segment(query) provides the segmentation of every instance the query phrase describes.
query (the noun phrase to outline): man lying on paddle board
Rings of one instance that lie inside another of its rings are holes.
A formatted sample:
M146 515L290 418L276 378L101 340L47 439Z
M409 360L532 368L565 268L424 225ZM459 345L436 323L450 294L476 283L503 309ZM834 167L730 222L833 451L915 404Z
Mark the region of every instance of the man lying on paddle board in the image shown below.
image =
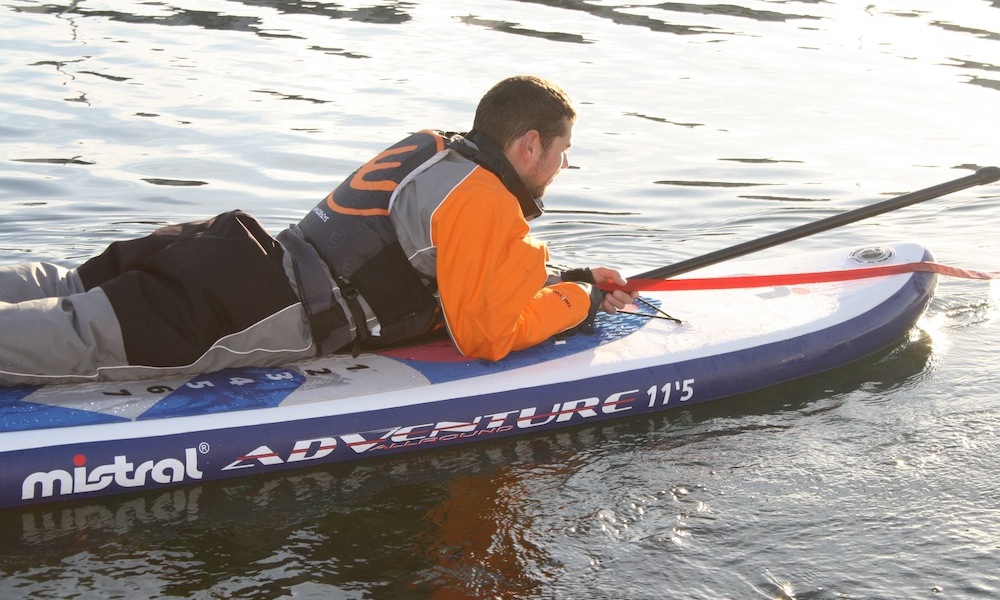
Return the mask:
M363 165L302 219L273 239L252 216L237 210L207 220L164 227L143 238L112 243L104 253L71 270L43 262L0 268L0 385L37 384L203 373L228 367L268 366L342 350L360 351L410 340L446 327L458 349L466 356L494 360L552 337L588 328L598 310L614 313L636 297L634 292L602 293L595 284L625 284L618 271L604 267L548 273L546 246L530 238L528 221L543 213L540 198L567 160L576 113L567 94L551 82L528 76L501 80L479 101L472 130L464 136L427 130L408 136Z

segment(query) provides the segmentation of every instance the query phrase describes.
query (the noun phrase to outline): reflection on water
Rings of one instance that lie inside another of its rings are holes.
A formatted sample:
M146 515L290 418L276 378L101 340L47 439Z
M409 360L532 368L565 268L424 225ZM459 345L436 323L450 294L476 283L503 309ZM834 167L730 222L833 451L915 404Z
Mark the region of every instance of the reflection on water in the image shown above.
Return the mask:
M429 508L423 517L429 526L417 545L417 554L425 558L430 565L420 574L414 585L427 589L429 598L474 600L494 596L499 592L508 597L521 598L535 597L543 583L558 576L560 568L553 564L545 549L532 541L532 516L529 507L522 506L525 493L520 470L499 466L488 473L453 480L447 487L448 493L438 504Z
M653 31L687 35L691 34L724 32L715 27L680 25L665 17L661 18L636 13L648 11L671 13L739 17L765 22L782 22L790 20L814 20L823 18L815 15L791 14L732 5L707 5L680 3L662 3L646 7L632 5L604 6L585 1L517 0L521 2L581 12L618 24L644 27ZM261 18L185 8L171 5L159 5L152 14L137 14L98 7L91 8L88 2L82 0L68 5L49 4L14 8L22 12L104 18L125 23L144 23L168 26L195 26L210 30L243 31L266 37L283 35L268 30ZM349 8L336 2L307 3L291 0L282 2L241 0L237 4L250 8L267 8L283 14L306 15L376 24L403 24L409 22L420 4L410 1L369 3L365 6ZM555 32L545 32L523 29L515 23L480 18L474 14L477 6L462 7L473 12L459 18L465 23L502 32L543 38L553 41L584 43L588 41L581 36ZM723 33L738 34L737 29Z
M265 30L262 19L248 16L238 16L227 13L198 10L162 3L146 6L150 13L136 14L137 7L129 6L129 12L108 9L100 4L79 0L66 5L48 3L43 5L15 6L13 10L29 13L45 13L60 16L76 16L107 19L124 23L137 23L170 26L195 26L208 30L220 30L249 32L266 37L283 35ZM386 24L400 24L408 22L411 18L409 13L415 5L412 1L374 2L365 6L348 8L341 4L329 2L271 1L242 0L226 4L235 6L237 4L250 8L267 8L282 14L318 16L331 19L343 19L365 23Z
M517 0L526 3L544 5L579 11L622 25L638 26L657 32L685 35L710 33L741 34L740 30L734 29L729 31L710 26L691 26L673 22L682 18L668 13L722 16L745 18L763 22L780 22L803 19L820 19L821 17L811 15L789 14L728 4L709 5L667 2L645 6L633 4L615 6L599 5L581 0L560 1L556 0ZM662 11L669 14L661 18L647 14L638 14L645 12L659 15Z

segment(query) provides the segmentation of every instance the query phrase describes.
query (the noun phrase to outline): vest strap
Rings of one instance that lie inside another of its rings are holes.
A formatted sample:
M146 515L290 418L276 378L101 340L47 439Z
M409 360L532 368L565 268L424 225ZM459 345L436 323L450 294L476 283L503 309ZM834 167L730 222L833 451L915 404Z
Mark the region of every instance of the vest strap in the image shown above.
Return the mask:
M293 225L278 234L276 238L291 256L302 304L308 316L313 340L317 348L317 356L338 350L349 340L344 340L344 328L348 323L346 316L340 305L334 298L332 282L325 265L312 245L304 239L297 225ZM358 325L359 329L365 328L364 320Z
M356 326L356 333L352 350L352 354L355 358L360 355L365 343L370 337L370 333L367 327L367 322L365 312L360 303L358 290L355 286L345 279L338 277L337 280L344 300L350 310Z

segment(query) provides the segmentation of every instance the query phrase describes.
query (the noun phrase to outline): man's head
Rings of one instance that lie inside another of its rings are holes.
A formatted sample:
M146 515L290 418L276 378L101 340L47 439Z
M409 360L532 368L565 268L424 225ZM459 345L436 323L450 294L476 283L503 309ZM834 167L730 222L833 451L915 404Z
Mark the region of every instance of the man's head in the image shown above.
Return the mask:
M576 118L576 112L568 95L555 84L534 76L516 76L501 81L485 94L477 107L473 128L488 137L501 148L532 195L540 199L559 170L568 166L567 152L571 144L572 128Z

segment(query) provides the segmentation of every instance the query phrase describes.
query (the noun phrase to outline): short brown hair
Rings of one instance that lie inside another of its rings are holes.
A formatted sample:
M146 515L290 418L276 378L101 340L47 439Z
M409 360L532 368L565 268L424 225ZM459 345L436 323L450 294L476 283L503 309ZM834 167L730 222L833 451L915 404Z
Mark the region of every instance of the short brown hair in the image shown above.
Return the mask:
M535 130L539 132L543 148L547 148L554 138L566 134L565 119L575 122L576 112L567 93L555 84L535 76L515 76L500 81L485 94L478 105L474 119L473 128L488 137L502 149L506 150L514 140L530 130Z

